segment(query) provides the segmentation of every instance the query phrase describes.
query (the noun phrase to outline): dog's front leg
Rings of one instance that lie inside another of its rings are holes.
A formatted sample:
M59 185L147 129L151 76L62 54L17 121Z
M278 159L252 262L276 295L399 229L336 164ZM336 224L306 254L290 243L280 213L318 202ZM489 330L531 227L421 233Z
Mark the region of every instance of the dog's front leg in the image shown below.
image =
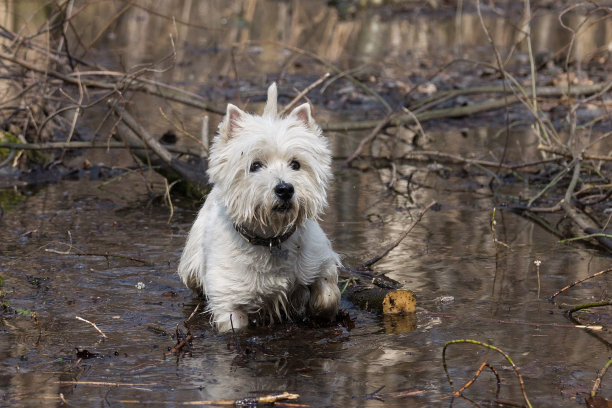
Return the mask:
M337 283L337 276L334 269L334 272L318 278L310 287L309 314L314 317L332 320L336 317L339 308L341 295Z
M249 323L248 319L248 315L244 312L240 310L232 310L234 311L218 312L213 312L213 319L216 327L219 332L227 332L233 330L239 330L247 327Z

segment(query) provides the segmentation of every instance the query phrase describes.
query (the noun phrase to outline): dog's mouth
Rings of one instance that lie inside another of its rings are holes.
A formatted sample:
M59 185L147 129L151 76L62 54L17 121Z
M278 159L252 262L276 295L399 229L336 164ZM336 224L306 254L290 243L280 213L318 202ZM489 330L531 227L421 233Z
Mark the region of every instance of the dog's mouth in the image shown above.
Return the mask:
M272 208L273 211L281 213L284 213L289 211L292 210L293 206L291 202L283 202L276 205Z

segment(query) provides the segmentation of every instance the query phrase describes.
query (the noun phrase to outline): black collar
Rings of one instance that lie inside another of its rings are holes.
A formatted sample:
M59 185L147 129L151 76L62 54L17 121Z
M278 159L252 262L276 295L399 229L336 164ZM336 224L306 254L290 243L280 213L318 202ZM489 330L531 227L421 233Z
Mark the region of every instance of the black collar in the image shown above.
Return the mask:
M242 226L234 225L234 227L239 234L246 240L253 245L269 247L270 248L279 248L281 244L291 237L291 236L296 230L296 226L294 225L285 233L281 235L273 237L262 237L255 234L249 231Z

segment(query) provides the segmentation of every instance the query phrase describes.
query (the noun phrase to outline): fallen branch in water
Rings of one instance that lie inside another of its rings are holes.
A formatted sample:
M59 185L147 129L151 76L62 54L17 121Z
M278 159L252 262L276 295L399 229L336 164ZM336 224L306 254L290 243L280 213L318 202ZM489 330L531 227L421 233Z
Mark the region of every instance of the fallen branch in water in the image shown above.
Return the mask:
M98 326L94 323L88 320L82 318L78 316L75 316L76 319L87 323L93 326L102 336L102 337L107 338L107 337L102 331L102 330L98 328Z
M120 120L117 126L118 133L117 137L122 138L127 144L136 145L142 142L150 149L154 152L164 166L160 173L171 183L180 178L185 185L184 188L189 191L196 190L196 195L202 196L209 188L205 162L201 162L196 166L180 160L173 156L169 150L155 139L132 115L119 105L115 103L113 109ZM150 158L145 155L139 156L146 162L151 162Z
M402 233L395 241L386 248L379 254L367 261L363 263L356 268L360 269L368 269L383 258L390 252L400 244L403 240L412 230L420 221L427 211L437 204L435 201L433 201L425 207L415 218L415 219Z
M180 350L191 341L193 340L193 336L189 333L185 338L179 341L172 349L168 351L167 355L170 355L175 353Z
M190 334L189 328L186 334L181 330L179 328L177 323L175 331L176 338L177 344L168 351L163 357L166 357L175 353L181 350L185 347L190 351L191 350L190 343L193 339L195 337Z
M131 387L156 386L160 384L156 383L122 383L112 382L90 381L77 381L63 380L61 381L55 381L54 384L65 385L87 385L91 386L114 387Z
M612 364L612 359L610 359L598 373L598 374L591 392L591 397L595 397L595 396L600 385L603 377L607 371L608 369Z
M356 149L351 156L344 160L343 165L346 166L350 165L352 161L358 157L361 153L366 144L371 142L378 134L389 122L393 116L393 112L390 112L381 120L379 122L376 126L367 137L362 140Z
M453 393L455 397L459 396L468 388L475 383L475 382L485 367L488 367L492 371L495 376L497 380L496 400L498 398L501 384L501 381L499 375L495 369L485 360L478 369L472 378L463 386L460 389Z
M603 307L612 305L612 301L603 301L601 302L594 302L585 304L577 305L576 305L567 310L567 312L568 316L572 317L573 313L574 313L581 310L593 308L598 307Z
M585 281L596 277L612 271L612 267L604 270L595 273L584 278L578 280L564 287L556 292L551 296L547 299L551 301L560 294L573 287Z
M0 142L0 148L5 148L13 150L47 150L64 149L68 150L73 149L87 149L91 148L102 149L124 149L128 148L133 149L149 149L141 143L142 144L130 144L112 141L106 142L72 141L70 142L53 142L31 143L22 143ZM193 149L183 146L170 146L166 145L164 147L170 152L196 156L200 155Z
M466 339L459 339L446 342L443 348L442 355L442 361L445 372L453 393L455 392L454 386L448 370L448 366L446 360L446 351L448 347L454 344L472 344L495 351L502 355L511 365L518 379L522 393L524 401L527 407L531 408L532 406L527 396L523 379L517 367L509 355L499 348L476 340Z

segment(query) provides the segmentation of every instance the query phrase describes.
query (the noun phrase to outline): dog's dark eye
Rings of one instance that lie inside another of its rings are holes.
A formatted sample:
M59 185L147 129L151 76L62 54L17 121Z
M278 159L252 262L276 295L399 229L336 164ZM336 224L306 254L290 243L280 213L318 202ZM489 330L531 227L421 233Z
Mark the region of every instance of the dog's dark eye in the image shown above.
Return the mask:
M299 162L295 160L293 160L289 165L289 166L291 169L296 171L300 169L301 166Z
M256 172L260 170L263 166L263 164L259 161L254 161L250 166L250 172Z

